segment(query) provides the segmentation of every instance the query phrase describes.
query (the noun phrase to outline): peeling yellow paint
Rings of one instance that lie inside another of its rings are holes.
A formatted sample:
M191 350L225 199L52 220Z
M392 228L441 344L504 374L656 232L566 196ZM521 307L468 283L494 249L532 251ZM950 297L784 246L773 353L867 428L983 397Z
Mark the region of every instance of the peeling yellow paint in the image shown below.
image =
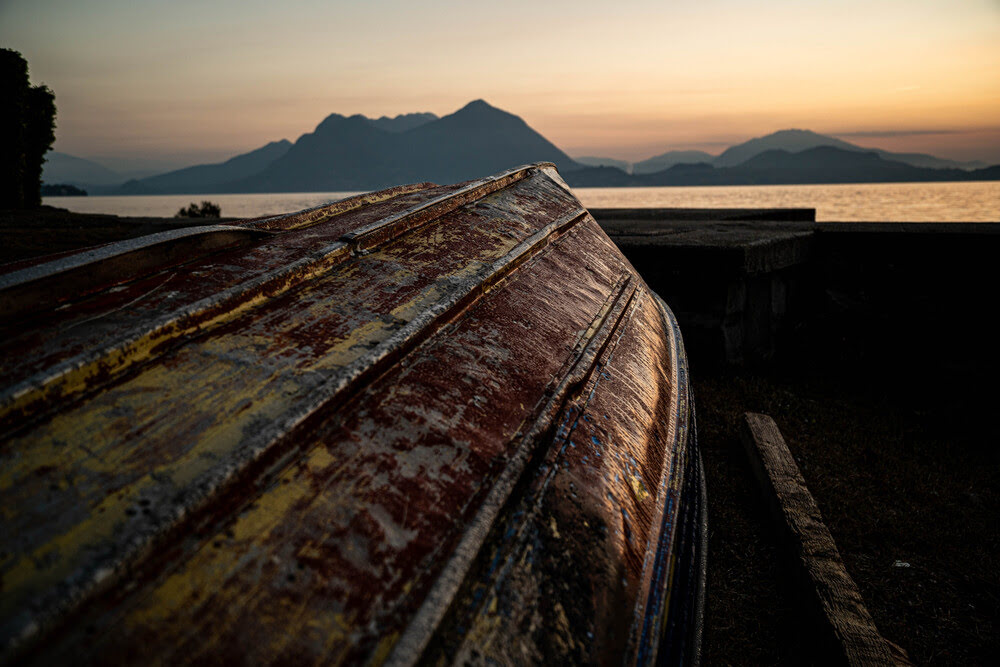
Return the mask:
M399 633L395 632L381 639L373 655L369 664L374 665L381 665L385 662L399 638Z
M510 221L509 228L476 230L476 258L463 257L433 282L369 321L348 321L341 336L334 327L318 338L316 350L304 351L287 342L296 329L343 320L345 312L369 312L349 301L360 269L351 261L328 274L330 267L346 257L346 249L211 318L186 327L170 324L18 398L21 407L66 394L92 392L7 445L7 465L0 467L0 492L17 501L18 485L44 467L58 471L59 481L47 486L64 503L70 498L89 505L87 517L59 535L44 534L34 548L5 562L3 609L14 608L72 576L94 551L116 546L115 539L143 497L168 498L167 489L214 494L227 478L206 478L212 470L236 471L249 454L240 449L267 424L278 422L303 402L303 396L387 340L405 324L461 293L454 291L464 280L473 291L495 261L504 257L532 230L521 221ZM192 547L155 581L146 582L122 610L122 627L184 640L193 631L190 619L210 598L225 611L206 632L205 647L219 640L242 611L257 613L262 625L302 626L324 642L329 660L341 661L357 628L337 609L317 611L304 600L272 595L288 574L290 553L269 545L278 529L294 531L303 509L340 510L353 500L342 483L335 497L302 476L344 464L323 444L296 441L296 465L279 473L278 481L249 502L226 530ZM428 233L403 235L366 257L387 267L441 255L441 243L467 245L470 230L453 227L446 219L432 223ZM295 284L298 290L282 307L283 320L267 309L249 313ZM322 559L324 534L317 528L296 556ZM378 665L388 657L399 638L394 634L382 638L371 660ZM277 655L287 637L268 637L265 655ZM185 345L162 355L158 344L190 336ZM2 507L4 520L18 520L17 510ZM492 596L486 610L496 618L498 599ZM113 379L103 389L93 385L106 374ZM360 543L342 546L364 554L367 547ZM181 513L193 507L152 508ZM560 536L554 516L550 525L557 540ZM409 580L402 588L408 596L415 584ZM236 322L219 335L219 325ZM156 356L163 362L142 366ZM398 268L396 275L416 273ZM275 605L265 609L265 597Z
M630 485L637 501L641 503L649 496L649 494L641 478L637 473L629 476Z

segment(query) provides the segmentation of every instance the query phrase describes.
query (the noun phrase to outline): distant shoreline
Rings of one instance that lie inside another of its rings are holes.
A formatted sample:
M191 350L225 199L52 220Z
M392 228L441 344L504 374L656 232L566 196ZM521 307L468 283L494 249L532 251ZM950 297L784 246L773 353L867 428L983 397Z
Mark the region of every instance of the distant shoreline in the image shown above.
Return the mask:
M732 182L708 183L669 183L660 185L648 183L626 183L599 185L575 185L570 177L565 179L574 190L587 189L609 189L700 188L751 187L824 186L933 184L984 183L1000 183L1000 177L949 179L922 179L819 181ZM153 193L117 193L111 194L101 193L82 195L44 195L44 199L76 199L85 197L98 198L188 197L197 198L209 198L214 196L309 195L316 195L341 192L336 190L276 190L263 192L235 191L208 191ZM376 191L384 188L374 188L370 190L357 190L343 191L353 194Z
M981 221L996 222L1000 216L1000 180L965 182L793 184L748 186L575 187L574 191L584 205L593 208L814 208L820 221L887 221L900 222ZM181 207L207 199L220 205L223 217L247 218L302 210L345 198L360 192L332 192L191 194L169 195L125 195L43 198L44 203L81 213L110 214L126 217L169 218Z
M0 265L13 265L35 258L73 251L87 247L124 240L180 228L231 221L235 218L192 219L160 216L119 216L108 214L74 212L44 204L36 209L0 211ZM91 199L88 197L58 197L58 199ZM13 266L4 266L4 270L11 270Z

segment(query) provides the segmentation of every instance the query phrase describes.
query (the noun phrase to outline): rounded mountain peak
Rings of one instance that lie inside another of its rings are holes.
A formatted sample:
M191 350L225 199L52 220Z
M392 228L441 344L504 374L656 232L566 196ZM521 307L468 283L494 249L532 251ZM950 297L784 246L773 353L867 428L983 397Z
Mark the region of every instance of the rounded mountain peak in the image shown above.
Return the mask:
M484 110L491 109L496 110L496 108L492 106L483 99L477 99L472 101L471 101L464 106L460 111L473 110Z
M370 122L366 117L360 114L355 114L349 117L336 113L330 113L316 128L316 132L330 131L338 127L355 127L359 125L368 125Z
M472 127L477 127L485 124L498 125L496 124L521 126L524 122L520 117L493 106L480 98L470 102L454 113L441 119L449 123Z
M476 99L468 103L452 115L502 115L507 116L511 114L491 105L484 100L480 99Z

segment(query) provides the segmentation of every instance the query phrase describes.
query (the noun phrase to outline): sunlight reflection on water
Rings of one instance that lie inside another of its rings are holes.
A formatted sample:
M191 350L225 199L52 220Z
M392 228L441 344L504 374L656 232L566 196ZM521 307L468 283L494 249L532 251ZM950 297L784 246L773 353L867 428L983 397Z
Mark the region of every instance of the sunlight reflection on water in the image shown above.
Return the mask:
M760 186L660 187L648 188L584 188L575 190L585 206L595 208L633 207L749 208L790 207L816 208L818 221L903 221L922 222L977 221L1000 222L1000 181L951 183L902 183Z
M130 217L172 217L181 208L192 202L211 201L220 205L222 216L229 218L246 218L298 211L345 198L358 192L329 192L325 193L284 193L173 195L100 196L84 197L44 197L42 203L80 213L104 213Z
M633 188L576 188L576 193L585 206L596 208L626 207L631 208L662 207L728 208L804 207L817 209L817 221L1000 221L1000 181L989 182L754 186L661 187ZM169 217L192 201L210 200L219 204L225 217L252 217L297 211L337 200L357 193L347 192L294 193L68 197L45 197L45 204L85 213L107 213L125 216Z

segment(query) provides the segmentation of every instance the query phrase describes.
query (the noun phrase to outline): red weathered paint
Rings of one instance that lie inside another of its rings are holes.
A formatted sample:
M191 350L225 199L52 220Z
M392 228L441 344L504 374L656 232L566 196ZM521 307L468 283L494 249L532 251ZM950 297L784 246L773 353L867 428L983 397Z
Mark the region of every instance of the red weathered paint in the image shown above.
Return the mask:
M404 188L381 199L244 224L274 232L250 244L215 251L80 297L67 285L61 310L34 313L29 325L5 321L0 462L5 554L0 559L0 633L8 656L40 661L129 663L151 655L164 662L392 662L481 659L651 663L661 648L672 563L691 555L675 551L683 484L692 474L685 361L675 322L550 167L542 164L461 186Z

